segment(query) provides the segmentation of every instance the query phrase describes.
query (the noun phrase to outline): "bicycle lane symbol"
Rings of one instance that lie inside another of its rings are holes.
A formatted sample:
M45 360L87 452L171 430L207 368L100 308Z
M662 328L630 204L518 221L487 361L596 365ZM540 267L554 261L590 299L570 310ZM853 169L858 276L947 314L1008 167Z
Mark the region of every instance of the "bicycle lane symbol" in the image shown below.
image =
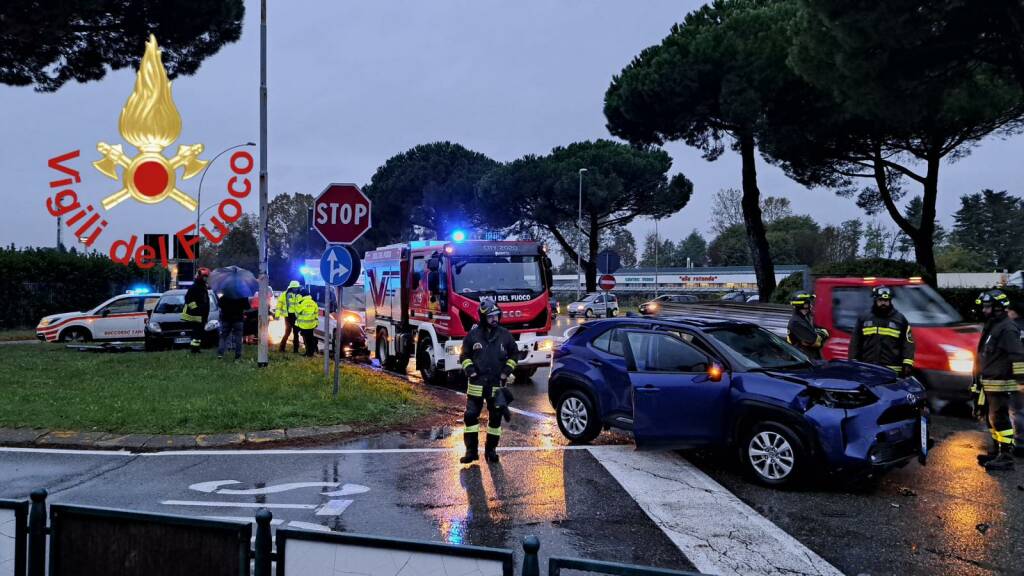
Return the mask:
M344 497L362 494L370 491L369 487L357 484L334 482L292 482L260 487L238 489L225 487L243 484L236 480L215 480L190 484L189 489L196 492L224 496L262 496L310 488L331 489L335 490L321 490L320 495L330 497L326 502L318 504L309 504L246 502L226 499L222 500L164 500L159 503L166 506L251 509L259 508L289 510L314 510L315 516L340 516L355 501ZM292 521L290 525L297 528L329 530L326 526L302 522ZM251 521L249 517L231 517L218 516L210 518ZM276 519L272 523L279 526L284 520Z

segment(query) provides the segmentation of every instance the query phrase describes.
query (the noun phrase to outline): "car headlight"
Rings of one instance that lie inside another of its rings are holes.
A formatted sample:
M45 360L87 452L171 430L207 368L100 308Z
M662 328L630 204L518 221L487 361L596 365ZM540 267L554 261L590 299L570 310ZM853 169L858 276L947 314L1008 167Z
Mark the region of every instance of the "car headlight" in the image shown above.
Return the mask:
M815 389L812 396L815 403L831 408L838 408L842 409L857 408L869 405L877 401L877 397L865 388L859 388L855 390Z
M44 327L48 326L51 322L51 320L49 319L42 319L39 324L38 327Z
M342 319L342 324L350 324L352 323L357 324L361 324L361 317L356 313L349 312L343 314Z
M552 338L548 338L543 340L537 344L537 351L549 351L553 350L554 346L554 342Z
M949 369L953 372L964 374L973 374L975 364L974 353L966 349L950 345L940 344L940 346L947 355L948 359Z
M219 327L219 321L217 320L211 320L209 321L208 321L205 327L206 332L207 331L213 331L218 329Z
M149 328L152 332L161 332L162 330L160 323L155 321L153 321L148 324Z

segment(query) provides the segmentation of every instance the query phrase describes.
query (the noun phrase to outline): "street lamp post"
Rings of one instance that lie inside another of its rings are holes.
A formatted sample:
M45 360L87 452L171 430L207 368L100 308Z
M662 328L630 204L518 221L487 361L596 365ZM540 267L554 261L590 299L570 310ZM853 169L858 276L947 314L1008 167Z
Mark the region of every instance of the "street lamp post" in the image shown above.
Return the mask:
M659 270L658 255L660 240L658 229L658 219L655 219L655 287L655 298L659 297L658 290L658 278Z
M269 301L270 294L269 283L267 230L268 226L268 168L267 115L268 109L266 45L267 39L267 0L261 0L260 49L260 154L259 195L259 235L258 240L259 262L259 296L257 366L266 367L269 363L268 347Z
M581 246L583 233L582 226L582 195L583 173L587 172L588 168L581 168L578 170L579 184L579 191L578 214L577 226L578 230L577 253L577 295L576 300L580 301L581 267Z
M200 227L200 219L203 213L209 210L212 206L202 211L198 210L201 206L201 198L202 188L206 173L216 160L221 156L227 152L234 149L246 146L255 146L255 142L246 142L225 149L212 158L204 168L199 182L197 194L197 207L196 226L195 233L198 239ZM196 266L198 263L198 251L193 261Z

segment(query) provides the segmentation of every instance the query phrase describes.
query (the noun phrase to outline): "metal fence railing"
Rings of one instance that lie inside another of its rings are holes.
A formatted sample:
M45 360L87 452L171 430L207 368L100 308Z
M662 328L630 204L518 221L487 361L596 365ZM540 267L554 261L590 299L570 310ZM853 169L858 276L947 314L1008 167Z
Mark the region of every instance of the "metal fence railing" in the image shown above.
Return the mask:
M479 576L516 576L513 551L506 549L456 545L353 534L278 528L275 539L271 531L272 514L263 508L255 514L255 538L251 524L122 510L57 504L47 507L45 490L36 490L27 501L0 501L0 576L201 576L334 576L342 572L378 576L394 576L411 564L419 573L473 574ZM553 557L549 562L549 576L559 576L561 570L577 570L617 576L692 576L688 573L640 566ZM541 544L535 536L527 536L522 543L524 554L519 576L540 576L538 553Z

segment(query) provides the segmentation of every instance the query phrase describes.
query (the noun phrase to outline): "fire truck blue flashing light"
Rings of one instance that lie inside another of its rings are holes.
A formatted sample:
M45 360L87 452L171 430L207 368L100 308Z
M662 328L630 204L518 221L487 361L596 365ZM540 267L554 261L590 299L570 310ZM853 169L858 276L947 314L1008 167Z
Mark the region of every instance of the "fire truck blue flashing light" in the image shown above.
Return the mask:
M455 230L452 234L452 240L456 242L463 242L466 238L466 233L461 230Z

